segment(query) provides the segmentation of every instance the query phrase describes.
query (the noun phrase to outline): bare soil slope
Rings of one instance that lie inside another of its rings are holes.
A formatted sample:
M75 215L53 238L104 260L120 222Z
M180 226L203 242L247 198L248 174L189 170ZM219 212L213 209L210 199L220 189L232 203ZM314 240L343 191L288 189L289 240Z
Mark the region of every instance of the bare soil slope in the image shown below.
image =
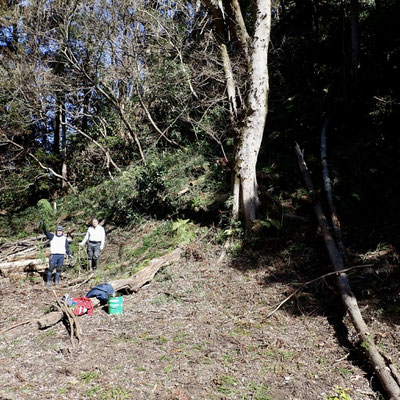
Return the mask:
M301 304L294 302L280 310L269 320L265 316L293 290L280 281L269 279L278 266L266 263L264 268L247 270L229 261L218 264L219 249L209 244L207 250L188 251L180 261L158 273L155 279L136 294L124 296L124 310L121 316L110 316L105 309L97 308L93 315L78 317L83 330L83 344L73 349L66 327L61 323L42 331L33 323L20 326L0 334L0 399L30 400L41 399L150 399L170 400L235 399L277 400L334 399L335 394L341 399L364 400L377 398L370 385L374 380L350 358L350 350L340 344L332 324L321 312L302 312ZM53 293L44 287L40 278L15 282L0 277L0 331L18 323L38 319L53 302ZM390 326L377 319L372 323L382 336L382 344L399 360L398 344L400 339L397 325ZM94 283L90 282L78 288L68 287L68 275L64 274L63 284L55 289L60 297L67 292L74 297L84 295Z

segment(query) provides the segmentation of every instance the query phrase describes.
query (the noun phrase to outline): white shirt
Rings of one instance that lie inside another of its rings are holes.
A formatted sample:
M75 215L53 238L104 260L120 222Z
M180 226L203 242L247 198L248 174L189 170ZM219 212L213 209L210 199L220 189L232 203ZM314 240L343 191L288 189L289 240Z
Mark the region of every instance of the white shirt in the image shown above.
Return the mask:
M66 252L66 237L63 235L60 236L54 235L53 239L50 242L50 246L51 254L65 254Z
M103 250L105 242L105 232L104 228L100 225L98 225L94 228L93 226L89 227L89 228L83 240L83 241L79 244L84 245L88 240L91 241L101 242L100 249L101 250Z

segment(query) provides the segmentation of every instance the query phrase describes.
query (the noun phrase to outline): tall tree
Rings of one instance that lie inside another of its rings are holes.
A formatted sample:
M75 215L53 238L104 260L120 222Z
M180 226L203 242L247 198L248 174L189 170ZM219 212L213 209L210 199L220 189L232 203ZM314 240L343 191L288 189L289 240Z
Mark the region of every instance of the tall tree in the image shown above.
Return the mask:
M221 55L224 66L228 97L232 118L235 122L237 132L233 171L233 214L236 218L241 211L249 228L256 218L256 212L260 202L258 196L256 170L258 156L263 136L268 108L269 77L268 70L268 54L271 26L271 0L257 0L252 3L249 10L243 8L248 5L237 0L225 0L215 3L209 0L204 0L207 6L212 12L219 39L221 43ZM241 77L233 74L231 58L237 57L239 53L244 60L240 69ZM246 97L245 102L241 104L241 110L238 110L236 98ZM246 24L246 18L250 19L251 14L252 25L250 30ZM247 92L241 94L239 89L242 85L246 88ZM244 82L239 81L244 78Z

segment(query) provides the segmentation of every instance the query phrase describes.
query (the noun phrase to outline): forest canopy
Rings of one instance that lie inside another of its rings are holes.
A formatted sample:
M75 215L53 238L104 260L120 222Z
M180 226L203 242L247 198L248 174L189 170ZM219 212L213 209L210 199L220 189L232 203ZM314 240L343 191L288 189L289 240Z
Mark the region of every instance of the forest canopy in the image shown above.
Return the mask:
M246 160L246 156L238 160L238 149L243 141L243 130L249 118L252 68L251 55L255 50L258 10L249 2L223 2L218 6L211 2L74 1L2 1L0 13L0 119L1 140L0 207L3 214L33 206L42 198L57 199L68 193L76 193L118 176L129 169L142 167L139 179L144 191L161 192L160 182L172 156L176 164L186 163L188 153L201 162L189 173L192 185L205 172L207 181L193 197L214 193L211 210L230 208L230 178ZM318 158L320 131L325 117L329 116L328 149L334 187L342 216L362 224L382 226L398 223L396 194L399 190L398 137L399 93L398 73L400 38L396 16L399 11L398 1L275 1L271 3L271 28L268 52L267 114L259 151L253 195L258 219L273 211L282 192L293 193L300 190L293 147L295 140L306 148L311 169L319 174ZM194 198L180 207L164 197L163 208L173 207L175 212L184 214L198 207ZM157 207L156 200L148 208Z

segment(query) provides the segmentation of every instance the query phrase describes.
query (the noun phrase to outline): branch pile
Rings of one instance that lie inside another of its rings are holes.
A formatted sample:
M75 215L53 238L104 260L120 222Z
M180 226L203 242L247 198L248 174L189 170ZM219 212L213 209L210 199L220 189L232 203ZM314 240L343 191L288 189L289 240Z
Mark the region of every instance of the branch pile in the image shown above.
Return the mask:
M38 258L39 246L45 241L46 237L44 235L40 235L33 238L23 240L10 243L6 243L0 246L0 275L6 277L16 273L33 272L41 272L46 268L46 264L43 258ZM49 250L45 249L43 256L48 257L49 255Z

